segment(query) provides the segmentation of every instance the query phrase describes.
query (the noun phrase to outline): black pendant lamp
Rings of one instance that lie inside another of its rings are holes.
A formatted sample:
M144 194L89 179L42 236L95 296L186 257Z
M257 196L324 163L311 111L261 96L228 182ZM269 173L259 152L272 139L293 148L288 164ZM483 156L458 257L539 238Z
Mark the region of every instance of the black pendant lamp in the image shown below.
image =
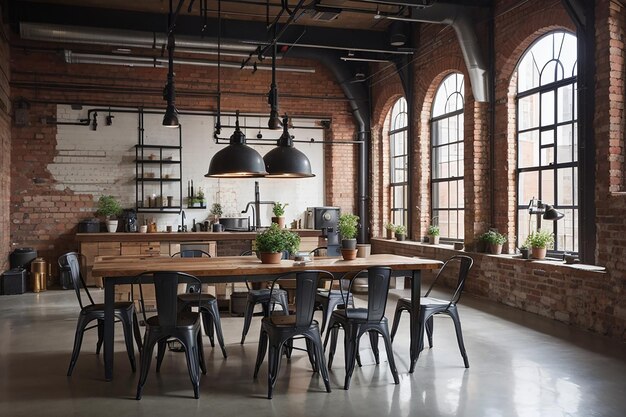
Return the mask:
M215 154L210 162L208 172L204 177L231 178L246 178L263 177L267 175L263 159L257 151L247 145L245 135L240 129L238 116L240 112L236 112L236 127L234 132L230 139L230 144L226 147Z
M278 110L278 92L276 82L276 78L275 74L276 70L276 57L277 47L275 42L273 46L272 53L272 80L269 93L268 94L268 104L270 104L271 109L268 124L268 128L272 130L278 130L282 127L280 118Z
M288 118L286 114L282 122L283 128L283 132L277 143L277 147L268 152L263 158L267 172L267 177L272 178L306 178L315 176L311 170L311 165L309 160L305 154L294 147L293 143L293 139L288 130Z

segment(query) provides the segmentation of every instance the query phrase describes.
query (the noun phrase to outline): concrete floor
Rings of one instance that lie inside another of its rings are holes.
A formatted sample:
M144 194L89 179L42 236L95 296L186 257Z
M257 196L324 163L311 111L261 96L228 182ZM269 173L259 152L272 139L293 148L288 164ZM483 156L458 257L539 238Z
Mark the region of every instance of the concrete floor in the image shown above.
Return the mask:
M435 348L423 350L414 374L408 374L408 318L404 319L394 344L394 352L400 376L400 385L394 385L386 361L377 366L373 362L368 340L364 338L361 347L363 367L355 370L350 391L343 391L343 349L340 343L331 376L332 393L325 393L320 377L311 373L306 353L295 351L290 362L284 360L272 400L266 400L266 364L262 367L258 381L252 379L258 339L259 319L255 319L245 345L239 344L243 318L223 317L223 324L229 357L224 361L218 349L212 349L205 337L205 351L209 372L202 378L200 400L194 400L183 353L168 352L159 376L151 369L141 402L134 400L137 376L131 372L124 348L121 327L116 329L115 380L108 383L103 380L103 359L95 354L96 331L88 331L73 377L65 377L72 346L78 308L73 291L49 291L44 293L0 297L0 416L189 416L202 415L233 416L477 416L491 417L624 416L626 408L626 347L622 344L545 319L468 296L464 297L460 312L471 368L465 369L459 354L451 321L445 318L435 320ZM396 299L405 291L395 290L390 295L387 317L392 318ZM92 290L97 298L102 298L102 291Z

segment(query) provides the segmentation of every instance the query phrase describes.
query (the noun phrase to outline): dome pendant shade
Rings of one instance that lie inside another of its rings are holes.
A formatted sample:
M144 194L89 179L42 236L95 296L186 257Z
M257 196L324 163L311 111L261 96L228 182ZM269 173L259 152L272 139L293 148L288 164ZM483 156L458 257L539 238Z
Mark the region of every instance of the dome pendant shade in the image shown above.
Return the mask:
M230 144L225 148L217 152L211 159L208 172L204 177L233 178L244 178L263 177L267 175L263 159L257 151L245 144L245 136L239 127L238 112L237 113L236 126L235 131L230 138Z
M263 158L267 172L267 177L272 178L306 178L315 176L311 170L311 165L309 159L305 154L294 147L292 138L288 131L288 118L286 117L282 121L284 132L277 142L277 147L268 152Z
M168 127L172 128L176 128L179 127L178 112L174 104L168 104L163 120L162 125Z

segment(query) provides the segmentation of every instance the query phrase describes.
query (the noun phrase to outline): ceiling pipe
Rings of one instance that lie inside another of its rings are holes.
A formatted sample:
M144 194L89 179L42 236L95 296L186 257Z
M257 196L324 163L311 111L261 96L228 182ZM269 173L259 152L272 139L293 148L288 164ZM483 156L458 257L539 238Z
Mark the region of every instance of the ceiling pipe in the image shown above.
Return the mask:
M472 13L480 9L472 6L465 6L454 4L436 3L428 7L420 7L421 0L399 0L391 2L360 0L362 1L386 4L392 4L410 6L410 17L385 15L379 14L374 17L411 22L448 24L455 30L468 71L470 79L470 83L475 100L482 102L490 101L489 90L488 67L486 63L478 41L472 17Z
M71 64L100 64L130 66L162 68L166 67L169 59L160 57L146 57L119 55L93 54L77 53L69 50L64 51L65 62ZM174 64L211 67L218 67L218 61L210 61L180 58L174 58ZM302 73L315 73L315 68L307 67L283 66L275 68L280 71ZM244 66L244 69L270 71L273 69L268 65L257 64ZM241 64L232 62L220 62L222 67L238 69L242 69Z

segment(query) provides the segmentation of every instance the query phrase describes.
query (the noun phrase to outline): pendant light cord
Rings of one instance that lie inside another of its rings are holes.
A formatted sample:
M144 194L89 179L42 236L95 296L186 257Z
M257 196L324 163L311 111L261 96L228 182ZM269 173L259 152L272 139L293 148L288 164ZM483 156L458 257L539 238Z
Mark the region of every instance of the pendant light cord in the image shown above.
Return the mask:
M217 70L218 74L217 75L218 80L217 91L217 120L215 126L215 130L218 135L221 133L221 0L218 0L218 49L217 53L218 57Z

